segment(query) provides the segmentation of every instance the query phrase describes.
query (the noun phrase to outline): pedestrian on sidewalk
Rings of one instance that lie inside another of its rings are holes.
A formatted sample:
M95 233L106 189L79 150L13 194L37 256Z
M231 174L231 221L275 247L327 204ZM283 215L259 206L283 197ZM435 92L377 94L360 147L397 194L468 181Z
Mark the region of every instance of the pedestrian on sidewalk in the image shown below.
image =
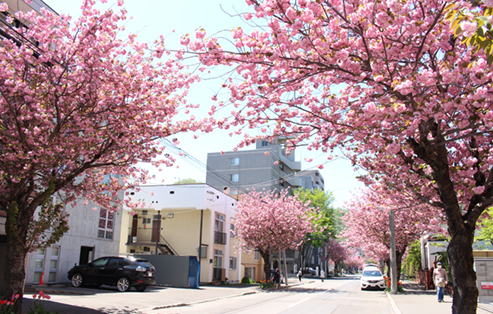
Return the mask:
M323 270L322 269L320 274L321 280L321 282L324 282L325 276L325 271Z
M437 292L438 302L443 302L444 294L444 288L445 286L448 282L448 278L446 270L442 268L442 264L443 263L439 262L437 264L437 268L434 270L433 275L433 280L437 289Z
M276 268L273 274L273 280L276 288L276 292L278 290L280 279L280 273L278 268Z
M300 283L302 280L303 274L301 267L297 275Z

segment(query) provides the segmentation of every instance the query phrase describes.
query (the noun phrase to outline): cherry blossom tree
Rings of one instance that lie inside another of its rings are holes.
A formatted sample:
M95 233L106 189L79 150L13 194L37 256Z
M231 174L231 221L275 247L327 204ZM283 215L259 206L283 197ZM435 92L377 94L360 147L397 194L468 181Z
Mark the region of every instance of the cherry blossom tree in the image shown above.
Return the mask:
M231 106L231 118L221 120L220 127L231 129L249 127L265 132L265 137L285 135L291 148L305 143L310 150L318 149L328 153L340 148L353 164L368 170L368 175L362 179L368 184L385 181L399 191L406 191L436 208L436 212L445 214L451 240L447 251L454 280L453 313L476 313L478 291L473 266L472 243L477 220L486 208L493 204L493 97L491 81L493 74L483 51L474 52L465 45L455 40L445 17L446 1L391 0L378 2L366 0L246 0L255 12L244 14L245 22L256 29L247 33L241 27L231 30L233 48L228 50L228 42L206 36L206 30L198 29L194 40L186 36L182 38L183 52L195 53L205 66L227 65L235 67L237 76L231 75L222 86L229 89L229 100L218 102L217 107ZM246 137L238 146L252 144L256 138ZM469 2L456 0L459 7L469 7Z
M443 214L439 213L430 205L417 203L415 199L399 195L393 195L380 189L373 190L367 189L355 196L347 206L348 211L344 219L347 227L340 236L347 239L348 245L362 250L366 258L378 261L384 260L390 271L390 241L389 218L389 210L394 209L396 240L396 250L397 278L399 278L403 257L409 245L423 234L428 233L444 233L442 226L445 222Z
M335 272L338 272L340 268L340 264L347 258L347 250L345 246L338 241L334 239L331 239L327 242L326 247L326 251L327 255L326 257L334 262L335 266Z
M7 245L6 297L18 295L14 305L15 313L20 313L24 284L26 255L32 246L33 234L40 235L39 225L33 227L30 223L37 208L47 202L54 193L59 193L67 203L74 202L80 196L110 210L117 210L122 201L117 198L118 191L147 179L149 175L135 166L138 161L170 164L172 160L154 160L163 150L157 140L181 131L197 129L195 121L172 121L179 107L187 105L184 100L187 89L196 78L186 73L183 66L168 59L160 61L165 55L164 38L160 37L154 44L139 43L133 34L121 38L127 12L123 9L118 12L112 10L98 11L93 0L84 0L81 17L73 22L69 16L57 16L41 8L41 14L34 12L16 12L14 18L25 23L29 28L20 27L2 28L8 34L0 40L0 148L1 152L0 175L0 208L7 213L6 223ZM7 4L0 4L0 10L8 10ZM41 218L51 217L48 209ZM61 212L58 218L66 221L65 215ZM102 180L111 176L107 183Z
M347 255L344 261L346 267L353 270L357 270L364 267L364 260L354 248L347 248Z
M450 21L452 30L456 36L463 43L470 47L475 51L482 49L488 57L487 60L490 65L493 63L493 1L489 0L483 0L482 2L478 1L471 1L468 6L462 7L458 4L451 2L446 8L446 18Z
M253 190L246 194L243 194L237 204L237 211L234 223L240 242L240 246L246 250L257 249L264 260L264 270L265 278L270 278L270 256L274 251L289 249L296 249L302 242L306 233L315 231L318 226L312 222L319 219L318 215L315 215L314 209L308 206L309 202L304 203L296 198L296 196L289 196L287 190L278 191L265 191L261 192Z

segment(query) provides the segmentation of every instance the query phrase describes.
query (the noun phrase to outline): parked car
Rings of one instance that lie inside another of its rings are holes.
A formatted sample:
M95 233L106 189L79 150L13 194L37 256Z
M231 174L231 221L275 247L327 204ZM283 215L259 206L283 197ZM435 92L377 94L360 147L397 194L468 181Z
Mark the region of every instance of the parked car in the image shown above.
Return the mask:
M147 260L130 257L102 257L87 264L74 266L68 273L68 277L71 281L72 286L79 287L85 284L109 285L116 286L119 291L123 292L128 291L131 287L135 287L137 291L144 291L148 286L156 284L155 269Z
M304 276L310 274L312 277L315 276L316 272L316 270L311 267L305 267L307 268L303 268L302 271Z
M385 282L382 274L379 269L369 268L365 268L361 277L361 290L368 289L368 288L385 289Z

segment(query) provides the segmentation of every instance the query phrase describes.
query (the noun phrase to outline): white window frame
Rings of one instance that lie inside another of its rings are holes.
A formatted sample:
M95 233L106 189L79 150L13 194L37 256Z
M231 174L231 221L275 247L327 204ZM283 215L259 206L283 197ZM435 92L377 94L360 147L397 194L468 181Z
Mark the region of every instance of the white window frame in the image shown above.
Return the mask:
M57 282L56 279L59 261L60 251L60 246L52 246L51 249L50 264L50 268L48 276L48 282L51 283L55 283ZM50 280L51 274L54 274L54 280ZM52 265L52 261L55 261L55 266L53 269ZM52 254L56 251L58 253L55 255Z
M238 166L239 164L239 157L234 157L236 158L231 158L230 161L230 166Z
M222 232L224 232L224 223L225 217L223 214L217 213L215 215L215 231Z
M230 174L230 181L233 182L239 182L239 174L237 173L233 174Z
M214 252L214 257L213 264L214 268L223 268L223 254L222 250L219 250L215 249Z
M229 269L232 270L236 270L237 268L237 257L230 257L229 265Z
M258 250L259 249L255 249L254 254L254 261L259 261L260 259L260 254Z
M33 284L38 284L40 283L40 279L39 280L35 281L38 273L40 278L43 273L45 264L45 255L46 251L44 250L38 250L36 251L35 266L34 273ZM37 265L38 260L41 261L41 267L37 267L36 263Z
M103 208L100 209L100 210L98 222L98 231L97 238L100 239L113 240L114 234L115 213ZM107 211L103 217L103 210ZM102 237L100 236L100 232L103 232ZM104 227L101 225L104 220ZM111 221L111 227L108 227L108 226ZM111 233L111 236L109 236L109 233Z

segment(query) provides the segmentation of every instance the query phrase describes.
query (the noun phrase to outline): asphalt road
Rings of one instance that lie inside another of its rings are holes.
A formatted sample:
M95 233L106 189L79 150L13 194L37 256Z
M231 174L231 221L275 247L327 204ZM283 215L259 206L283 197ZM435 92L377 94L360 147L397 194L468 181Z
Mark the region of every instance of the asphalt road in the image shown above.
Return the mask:
M283 313L287 314L312 313L353 314L392 314L386 293L379 291L361 291L358 280L345 279L347 280L327 280L323 283L316 281L280 291L270 291L266 293L248 295L240 298L229 298L213 302L201 303L188 306L170 308L154 311L153 313L264 313Z
M346 278L325 280L324 284L318 279L303 279L303 284L282 288L278 291L262 291L255 287L234 286L206 287L199 289L184 289L159 287L151 288L145 292L132 291L123 293L118 292L114 287L86 288L78 289L67 287L59 295L53 290L52 299L44 302L46 308L57 311L61 314L67 313L72 314L145 314L180 313L305 313L359 314L363 313L374 314L393 314L386 294L382 291L360 291L358 277L344 277ZM28 299L24 301L23 312L27 313L33 301Z

